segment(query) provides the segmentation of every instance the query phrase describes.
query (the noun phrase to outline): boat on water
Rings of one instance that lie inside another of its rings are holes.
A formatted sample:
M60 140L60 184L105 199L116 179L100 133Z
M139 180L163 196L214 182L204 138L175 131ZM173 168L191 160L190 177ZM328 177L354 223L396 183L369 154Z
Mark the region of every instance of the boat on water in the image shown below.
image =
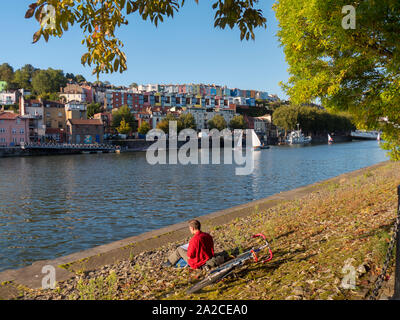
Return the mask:
M332 144L333 142L333 141L332 137L328 134L328 144Z
M261 142L254 130L255 129L251 129L252 141L252 145L254 149L254 150L269 149L270 147L263 144Z
M311 136L307 136L307 137L302 134L301 130L297 130L289 133L288 137L286 139L286 143L291 144L306 144L311 143L312 139Z
M380 140L380 132L378 131L373 131L359 130L355 130L357 131L352 131L351 134L352 138L358 140Z

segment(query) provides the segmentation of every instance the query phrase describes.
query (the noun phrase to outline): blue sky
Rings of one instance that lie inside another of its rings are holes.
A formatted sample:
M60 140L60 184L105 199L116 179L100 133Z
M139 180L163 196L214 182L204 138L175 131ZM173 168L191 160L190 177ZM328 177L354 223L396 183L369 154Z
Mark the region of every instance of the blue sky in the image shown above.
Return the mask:
M276 36L277 24L272 7L272 1L261 1L263 13L267 18L267 29L257 29L255 41L241 41L238 28L221 30L213 27L214 12L211 7L212 1L199 1L199 6L193 0L189 0L173 19L166 19L157 28L148 21L143 21L137 14L129 15L129 26L122 26L117 35L125 44L123 49L127 56L128 70L122 73L100 75L100 81L109 81L116 85L128 85L132 83L212 83L245 89L261 90L278 94L282 99L286 97L279 86L279 82L288 80L287 67L282 48L280 47ZM86 49L81 43L83 36L77 24L60 38L52 38L47 44L42 38L37 44L32 44L33 33L39 28L35 19L25 19L24 16L28 6L34 0L19 0L17 1L2 1L0 13L0 63L7 62L16 69L28 63L36 67L45 69L49 67L83 75L88 81L95 81L96 77L91 75L91 68L82 66L79 60Z

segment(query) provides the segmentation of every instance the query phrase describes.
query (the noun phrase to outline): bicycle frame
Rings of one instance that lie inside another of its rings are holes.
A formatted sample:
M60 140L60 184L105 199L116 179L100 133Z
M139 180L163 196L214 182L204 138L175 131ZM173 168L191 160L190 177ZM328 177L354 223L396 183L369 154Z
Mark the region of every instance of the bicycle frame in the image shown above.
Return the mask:
M211 271L210 274L217 272L223 269L227 269L229 267L235 267L241 265L246 261L252 258L252 256L256 263L257 261L258 263L258 258L252 253L256 253L259 252L264 249L267 248L269 249L269 257L266 259L262 261L262 263L266 263L272 259L273 255L268 242L263 234L257 234L252 236L253 238L258 237L262 237L266 244L258 248L254 248L254 247L238 256L231 261L230 261Z

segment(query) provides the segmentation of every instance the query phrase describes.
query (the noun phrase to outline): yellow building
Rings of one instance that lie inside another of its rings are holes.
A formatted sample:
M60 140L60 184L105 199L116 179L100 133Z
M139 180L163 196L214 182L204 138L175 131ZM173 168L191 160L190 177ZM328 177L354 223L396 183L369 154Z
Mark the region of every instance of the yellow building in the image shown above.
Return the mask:
M42 101L42 102L44 106L44 122L46 126L46 129L66 129L66 119L65 106L63 103L52 101L44 101L46 100Z

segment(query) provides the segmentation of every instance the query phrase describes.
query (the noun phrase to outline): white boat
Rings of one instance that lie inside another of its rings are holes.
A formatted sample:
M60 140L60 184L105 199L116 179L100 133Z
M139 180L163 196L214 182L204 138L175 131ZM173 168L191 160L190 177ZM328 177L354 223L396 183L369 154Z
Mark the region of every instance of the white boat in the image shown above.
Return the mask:
M361 130L351 131L351 135L354 139L365 140L378 140L380 139L380 132L378 131L371 131ZM378 138L379 136L379 139Z
M312 139L311 136L307 136L307 137L302 134L301 130L297 130L289 133L288 137L286 139L286 143L291 144L304 144L311 143Z
M264 146L266 145L262 144L254 130L255 129L251 129L252 139L252 146L254 149L255 150L265 149L269 149L269 146Z
M377 140L380 141L381 141L381 136L379 131L378 134Z
M333 141L332 137L328 134L328 143L331 144L333 143Z

